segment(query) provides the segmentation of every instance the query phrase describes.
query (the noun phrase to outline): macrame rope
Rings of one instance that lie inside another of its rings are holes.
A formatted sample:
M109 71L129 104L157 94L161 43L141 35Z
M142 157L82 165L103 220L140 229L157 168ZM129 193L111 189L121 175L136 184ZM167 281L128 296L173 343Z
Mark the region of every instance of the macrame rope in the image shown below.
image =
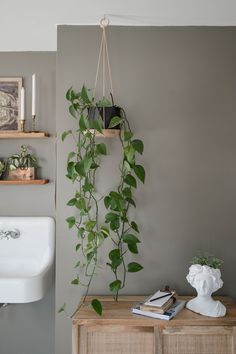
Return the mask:
M101 62L101 57L102 59L102 91L103 97L105 96L106 92L106 65L107 63L110 86L110 92L112 95L112 97L114 97L113 88L113 86L111 74L111 69L108 51L107 40L106 33L106 29L109 24L109 20L104 16L100 21L100 25L102 29L102 35L100 47L96 73L94 87L93 93L93 97L95 97L97 87L100 68Z

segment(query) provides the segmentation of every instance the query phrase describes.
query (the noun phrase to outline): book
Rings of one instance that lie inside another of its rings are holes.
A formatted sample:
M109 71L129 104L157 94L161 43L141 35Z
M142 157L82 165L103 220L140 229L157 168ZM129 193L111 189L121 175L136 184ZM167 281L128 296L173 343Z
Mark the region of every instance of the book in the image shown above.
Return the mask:
M158 313L163 313L167 311L172 305L174 301L174 299L172 296L162 307L158 307L150 305L145 305L145 303L140 305L140 310L147 311L152 311Z
M148 317L165 320L170 320L174 317L184 308L186 301L182 300L176 300L176 302L165 312L163 314L155 312L149 311L144 311L140 309L140 306L141 304L136 305L133 309L132 307L132 313Z
M147 306L157 307L161 308L174 294L175 296L175 291L172 291L170 295L166 296L165 295L169 293L158 290L155 294L150 297L149 297L147 301L145 301L144 305ZM153 299L157 299L155 298L160 298L158 299L153 301Z

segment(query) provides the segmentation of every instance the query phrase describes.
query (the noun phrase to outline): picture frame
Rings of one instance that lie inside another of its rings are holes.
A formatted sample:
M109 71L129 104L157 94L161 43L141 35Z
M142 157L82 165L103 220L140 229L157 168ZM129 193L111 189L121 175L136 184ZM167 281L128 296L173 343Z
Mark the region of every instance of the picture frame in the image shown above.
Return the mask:
M4 132L15 132L20 131L20 122L21 106L20 108L21 99L22 77L0 77L0 134Z

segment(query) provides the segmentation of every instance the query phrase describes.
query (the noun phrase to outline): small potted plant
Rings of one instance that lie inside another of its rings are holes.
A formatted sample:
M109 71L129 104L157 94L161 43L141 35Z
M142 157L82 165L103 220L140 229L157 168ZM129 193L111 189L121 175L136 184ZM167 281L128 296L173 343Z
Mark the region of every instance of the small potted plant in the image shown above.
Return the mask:
M6 166L5 162L0 160L0 180L6 168Z
M28 152L28 148L26 145L22 145L21 150L19 154L15 154L11 156L7 159L8 179L11 180L31 180L35 179L35 169L37 166L37 158L33 155Z
M102 97L102 99L98 101L95 101L94 97L92 97L89 89L84 85L80 91L76 92L71 88L67 92L66 96L67 100L71 103L69 110L71 114L74 118L77 118L77 111L83 112L84 118L88 120L90 123L91 128L93 128L93 124L95 121L95 125L94 129L96 129L97 123L96 125L97 120L101 120L102 129L120 129L120 124L116 124L114 127L111 122L114 117L122 118L122 108L114 104L114 99L111 93L111 100L107 99L106 97Z
M221 274L220 267L222 269L223 261L219 259L214 256L207 253L203 253L193 257L187 278L187 281L196 289L197 293L197 297L194 298L187 303L186 307L191 310L202 315L213 317L222 317L226 314L226 309L224 305L219 301L215 301L211 296L212 294L223 286L223 282L221 278Z

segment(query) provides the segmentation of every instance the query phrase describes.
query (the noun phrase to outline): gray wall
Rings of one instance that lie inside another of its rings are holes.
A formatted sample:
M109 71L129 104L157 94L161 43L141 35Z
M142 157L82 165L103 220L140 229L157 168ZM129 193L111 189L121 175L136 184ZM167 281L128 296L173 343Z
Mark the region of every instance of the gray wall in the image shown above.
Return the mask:
M144 266L144 270L136 275L128 276L125 294L149 294L165 284L169 284L181 294L193 293L185 278L191 258L197 250L202 249L213 253L225 260L223 273L224 287L221 292L236 297L236 285L234 281L236 234L236 190L235 186L236 174L236 141L235 137L236 125L235 115L236 107L236 28L205 28L109 27L109 45L115 92L117 97L116 102L124 107L135 133L144 140L145 150L142 160L147 172L146 184L137 189L136 198L138 207L135 215L141 227L143 244L140 248L141 254L137 258ZM57 77L57 132L74 127L74 121L67 112L67 104L65 100L65 92L72 85L79 89L84 82L92 88L94 81L99 46L100 34L97 27L59 26L58 33ZM67 200L73 195L74 189L65 177L66 156L73 146L69 139L65 144L58 140L57 259L56 302L58 307L65 301L71 311L81 296L77 289L69 284L73 276L75 234L67 229L65 218L73 213L66 205ZM114 185L117 179L115 167L119 159L119 145L116 140L109 140L110 155L103 167L103 180L98 183L103 190ZM57 314L56 321L56 354L70 353L71 321ZM111 278L111 273L104 272L95 282L92 293L106 294L105 280Z
M0 76L19 76L23 77L26 90L26 129L30 128L31 106L31 77L32 73L36 73L37 77L37 116L39 123L39 129L47 131L54 136L48 139L40 140L0 140L0 157L6 157L14 153L18 152L22 143L29 145L39 158L40 171L39 173L41 177L49 178L50 183L43 186L0 186L0 215L3 216L55 216L55 180L56 158L55 135L56 128L55 115L55 53L46 53L36 52L34 53L0 53ZM35 303L10 305L4 309L0 309L0 353L3 354L54 354L54 337L55 293L53 284L50 290L43 299Z

